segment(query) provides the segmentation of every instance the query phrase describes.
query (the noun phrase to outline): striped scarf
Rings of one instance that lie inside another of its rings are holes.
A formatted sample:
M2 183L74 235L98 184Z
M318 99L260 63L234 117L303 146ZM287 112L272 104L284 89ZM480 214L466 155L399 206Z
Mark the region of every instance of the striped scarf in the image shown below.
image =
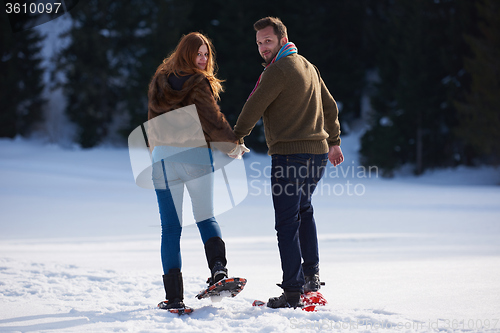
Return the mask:
M264 68L264 70L259 77L256 84L254 88L247 99L248 100L253 94L257 88L260 83L262 75L267 68L268 67L275 62L287 56L298 52L297 48L294 43L290 42L289 42L284 45L283 45L279 51L269 64Z

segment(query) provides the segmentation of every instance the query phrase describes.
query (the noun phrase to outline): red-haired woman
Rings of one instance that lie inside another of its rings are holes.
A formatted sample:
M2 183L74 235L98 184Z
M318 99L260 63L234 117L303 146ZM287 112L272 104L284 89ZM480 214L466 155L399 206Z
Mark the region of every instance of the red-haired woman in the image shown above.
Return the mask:
M148 124L161 119L167 122L178 121L180 125L172 125L173 130L193 119L186 110L184 119L179 119L185 114L182 108L194 104L203 131L201 135L204 146L186 147L185 142L195 135L189 131L184 131L166 138L171 133L161 128L157 132L164 138L152 140L150 135L150 145L153 161L153 180L157 196L162 229L161 248L161 255L164 274L163 279L167 301L161 302L158 306L163 309L186 309L183 300L183 283L181 269L180 239L182 228L182 200L185 186L188 191L192 201L193 214L204 244L205 252L211 274L211 283L216 283L227 276L225 247L219 226L214 217L213 200L213 163L210 142L226 143L226 147L222 149L226 154L235 148L240 147L232 130L218 106L217 101L222 90L221 81L216 76L215 52L211 42L204 34L193 32L182 37L174 52L159 66L150 83L148 95ZM194 126L188 125L189 130Z

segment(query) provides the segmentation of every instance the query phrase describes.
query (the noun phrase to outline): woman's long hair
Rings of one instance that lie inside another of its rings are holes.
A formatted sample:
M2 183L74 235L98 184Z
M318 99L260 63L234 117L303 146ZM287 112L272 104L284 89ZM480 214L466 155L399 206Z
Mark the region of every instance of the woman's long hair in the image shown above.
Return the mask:
M168 57L164 59L162 64L158 67L155 75L161 72L168 75L173 74L178 77L181 76L201 73L206 76L211 86L215 98L220 99L219 94L224 90L220 82L224 82L216 77L217 67L215 59L215 50L209 38L198 32L192 32L182 37L176 48ZM196 64L196 58L201 45L206 45L208 50L208 55L207 64L205 70L199 69Z

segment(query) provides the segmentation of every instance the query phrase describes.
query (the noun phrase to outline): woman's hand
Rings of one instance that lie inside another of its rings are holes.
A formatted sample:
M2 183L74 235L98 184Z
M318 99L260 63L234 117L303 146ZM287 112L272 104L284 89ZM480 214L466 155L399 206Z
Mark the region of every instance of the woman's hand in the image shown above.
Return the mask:
M228 156L235 159L241 159L244 153L247 153L251 151L243 144L238 144L233 150L228 153Z

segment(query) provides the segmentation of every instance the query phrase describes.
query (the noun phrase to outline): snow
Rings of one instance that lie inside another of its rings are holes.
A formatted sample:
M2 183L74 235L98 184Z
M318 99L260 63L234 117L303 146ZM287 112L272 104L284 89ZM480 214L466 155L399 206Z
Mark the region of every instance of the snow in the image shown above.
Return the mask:
M241 204L217 217L227 246L229 275L245 277L249 280L241 295L214 303L193 298L204 287L208 273L201 240L196 227L188 222L183 230L182 249L185 302L196 310L193 314L180 317L155 308L164 297L159 247L161 237L155 192L135 186L127 149L102 147L90 150L68 149L24 139L0 140L0 332L262 332L375 331L379 332L500 331L500 171L490 167L436 170L417 177L402 173L391 179L381 179L375 170L364 169L357 163L358 135L343 137L342 146L346 160L337 170L331 164L313 200L320 241L321 277L327 284L320 290L330 303L316 312L250 306L254 299L265 300L282 292L275 284L281 280L281 270L273 223L274 212L268 188L270 157L249 153L244 160L247 176L248 194Z

